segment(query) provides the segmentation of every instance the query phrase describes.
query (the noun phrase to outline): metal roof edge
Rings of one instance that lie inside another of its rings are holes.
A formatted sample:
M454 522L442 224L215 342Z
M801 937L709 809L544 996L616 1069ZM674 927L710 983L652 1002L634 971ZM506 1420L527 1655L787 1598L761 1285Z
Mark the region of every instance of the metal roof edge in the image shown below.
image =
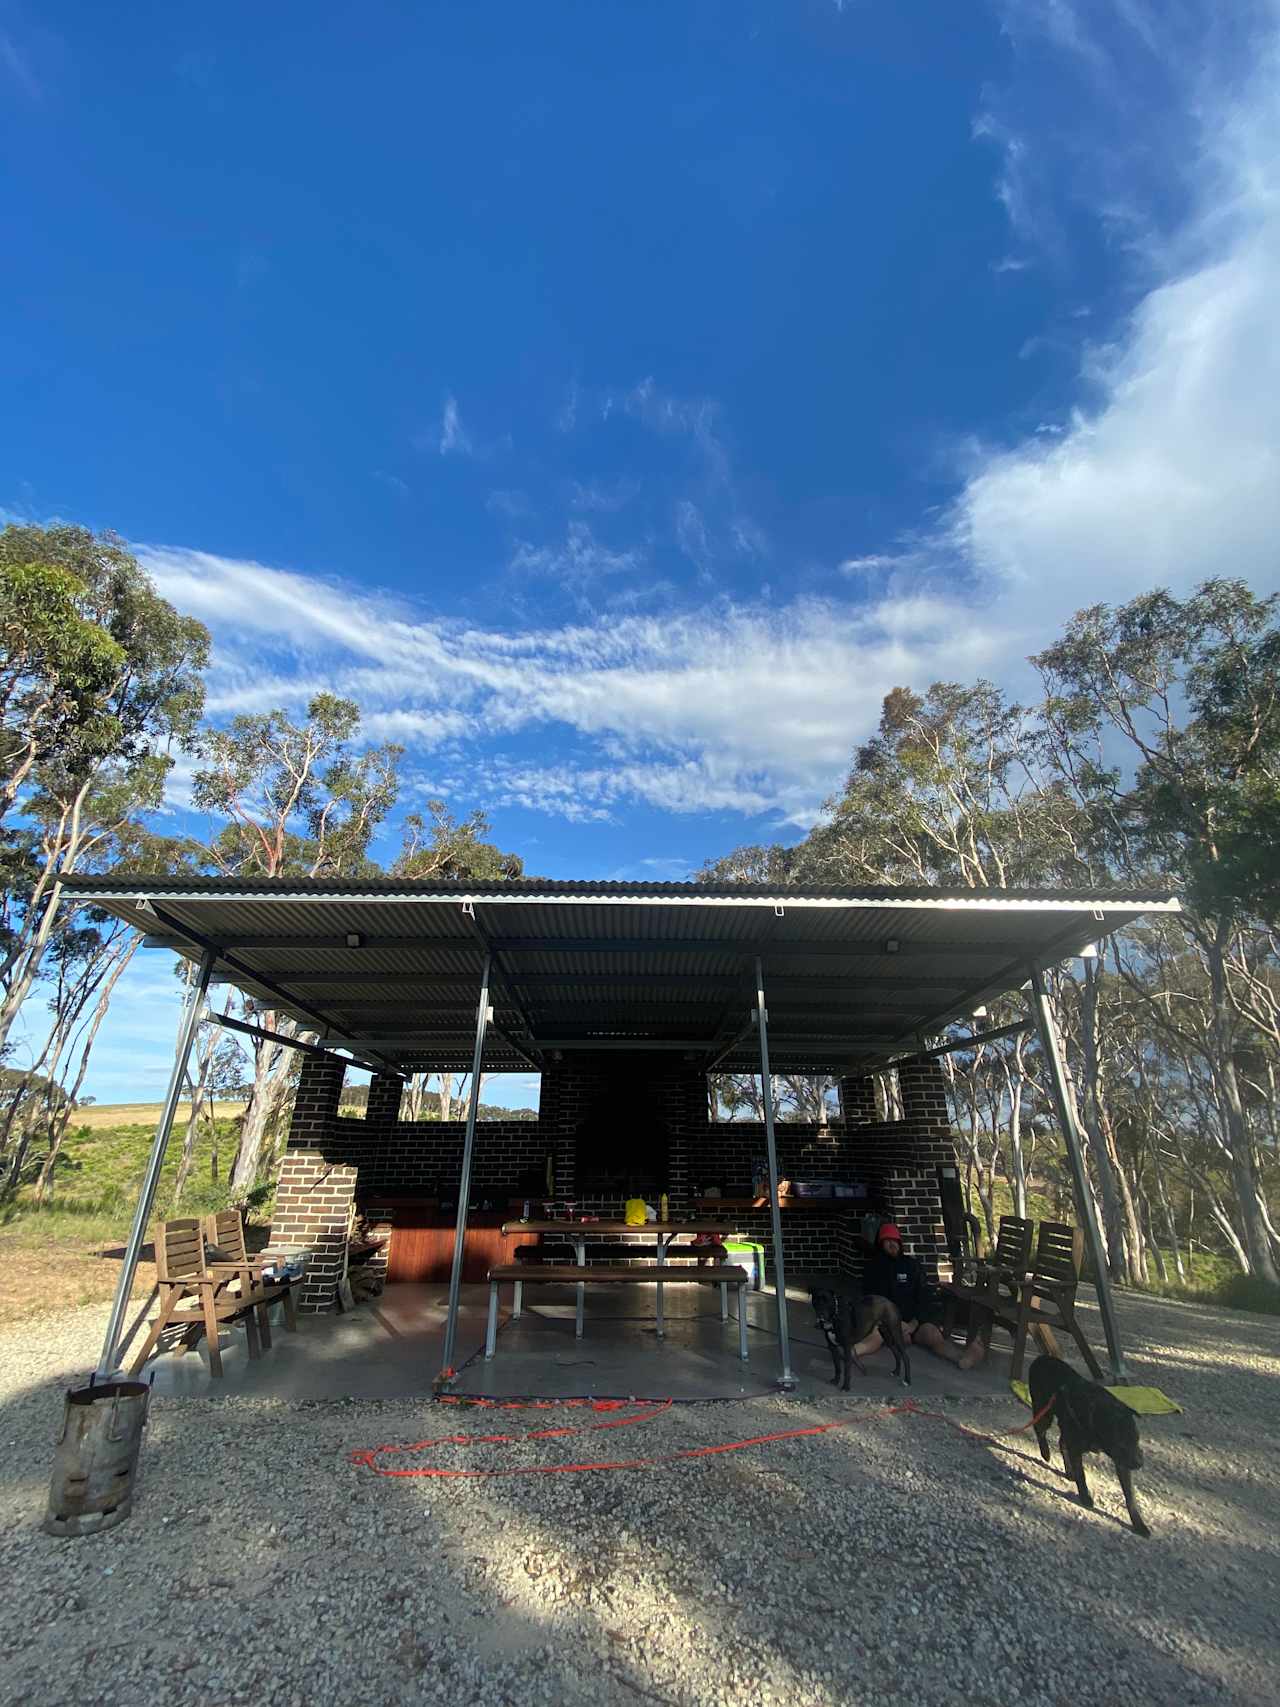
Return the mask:
M517 883L425 887L386 880L352 884L322 880L243 883L237 880L195 879L187 883L173 880L70 875L62 879L62 888L70 895L120 902L214 900L331 903L380 902L390 904L603 905L794 908L798 910L856 906L866 908L931 908L982 911L1032 909L1181 912L1180 902L1172 890L948 889L944 888L872 886L864 888L766 888L757 886L629 885L536 881L536 886Z

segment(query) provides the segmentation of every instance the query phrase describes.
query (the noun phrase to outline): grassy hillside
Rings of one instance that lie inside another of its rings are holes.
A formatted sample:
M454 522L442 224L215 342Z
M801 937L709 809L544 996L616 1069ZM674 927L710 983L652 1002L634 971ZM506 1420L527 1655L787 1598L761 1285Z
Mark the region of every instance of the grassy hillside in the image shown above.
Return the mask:
M0 1324L47 1310L109 1298L115 1287L120 1256L143 1179L160 1105L137 1104L85 1109L65 1141L49 1204L37 1208L29 1187L0 1212ZM228 1195L226 1180L235 1149L235 1122L223 1110L238 1114L241 1105L218 1105L219 1183L211 1181L212 1136L204 1123L196 1148L194 1168L180 1205L174 1210L173 1191L186 1112L175 1126L157 1196L157 1219L176 1213L203 1214L224 1206ZM139 1286L144 1296L155 1276L147 1262L139 1270ZM127 1117L112 1123L102 1117L113 1114Z
M159 1102L123 1104L95 1104L78 1109L74 1117L76 1127L94 1130L105 1127L129 1126L139 1124L148 1125L153 1135L163 1105ZM242 1101L219 1102L215 1103L215 1115L221 1119L231 1119L243 1113L246 1104ZM190 1112L190 1104L180 1104L175 1125L176 1131L184 1128Z

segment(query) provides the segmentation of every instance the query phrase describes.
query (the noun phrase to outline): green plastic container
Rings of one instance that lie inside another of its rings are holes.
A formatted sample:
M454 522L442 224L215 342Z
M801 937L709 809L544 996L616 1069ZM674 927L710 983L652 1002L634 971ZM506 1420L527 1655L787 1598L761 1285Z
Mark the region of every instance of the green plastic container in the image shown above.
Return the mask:
M723 1240L727 1262L740 1264L746 1268L751 1277L754 1290L763 1289L765 1268L764 1247L762 1243L743 1240L727 1240Z

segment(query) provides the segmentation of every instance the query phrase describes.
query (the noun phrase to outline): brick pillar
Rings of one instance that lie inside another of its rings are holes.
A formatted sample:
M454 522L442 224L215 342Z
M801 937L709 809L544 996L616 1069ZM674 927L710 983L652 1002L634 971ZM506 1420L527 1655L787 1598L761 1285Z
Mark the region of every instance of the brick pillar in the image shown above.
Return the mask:
M343 1084L346 1064L341 1057L304 1054L298 1086L295 1095L288 1143L290 1148L322 1147L333 1137L333 1127L338 1118L338 1103Z
M874 1077L867 1076L858 1078L841 1078L839 1086L840 1104L846 1128L857 1125L874 1123L877 1117Z
M700 1063L681 1076L678 1105L670 1124L668 1186L672 1215L691 1213L691 1187L698 1182L692 1176L700 1166L708 1139L709 1121L709 1098L707 1077Z
M329 1162L321 1153L294 1147L292 1143L281 1164L270 1241L272 1252L305 1257L306 1266L298 1300L299 1311L314 1313L330 1309L334 1304L337 1286L344 1272L348 1232L357 1179L356 1167Z
M369 1138L389 1136L391 1127L398 1123L403 1089L403 1080L397 1074L385 1073L374 1076L370 1082L366 1116L366 1123Z
M939 1262L946 1255L946 1241L936 1169L939 1164L955 1165L955 1153L944 1077L936 1059L901 1067L897 1070L905 1117L900 1124L905 1140L901 1153L885 1171L884 1188L894 1219L903 1232L908 1248L920 1259L933 1280L937 1282Z
M539 1125L548 1150L555 1158L555 1194L557 1198L572 1197L577 1190L575 1142L576 1129L586 1111L587 1102L580 1085L580 1071L562 1059L548 1062L543 1071L540 1096Z
M898 1068L898 1077L905 1119L913 1124L950 1130L950 1118L944 1078L937 1059L932 1059Z
M305 1258L306 1267L298 1298L299 1310L312 1313L331 1308L344 1267L346 1242L357 1177L357 1168L334 1160L331 1154L337 1142L338 1106L346 1065L342 1058L304 1055L292 1115L288 1144L279 1172L270 1243L271 1251Z

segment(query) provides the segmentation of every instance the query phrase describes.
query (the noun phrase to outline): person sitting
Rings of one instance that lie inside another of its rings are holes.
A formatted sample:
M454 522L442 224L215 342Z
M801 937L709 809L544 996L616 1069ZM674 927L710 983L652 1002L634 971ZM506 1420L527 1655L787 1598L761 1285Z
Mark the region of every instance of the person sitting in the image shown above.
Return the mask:
M985 1346L976 1338L961 1350L941 1330L942 1307L929 1286L920 1262L904 1252L901 1232L893 1223L886 1223L879 1228L875 1253L865 1264L862 1276L862 1294L888 1297L899 1309L905 1339L966 1370L974 1367L985 1354ZM853 1349L861 1358L881 1348L883 1340L875 1328Z

